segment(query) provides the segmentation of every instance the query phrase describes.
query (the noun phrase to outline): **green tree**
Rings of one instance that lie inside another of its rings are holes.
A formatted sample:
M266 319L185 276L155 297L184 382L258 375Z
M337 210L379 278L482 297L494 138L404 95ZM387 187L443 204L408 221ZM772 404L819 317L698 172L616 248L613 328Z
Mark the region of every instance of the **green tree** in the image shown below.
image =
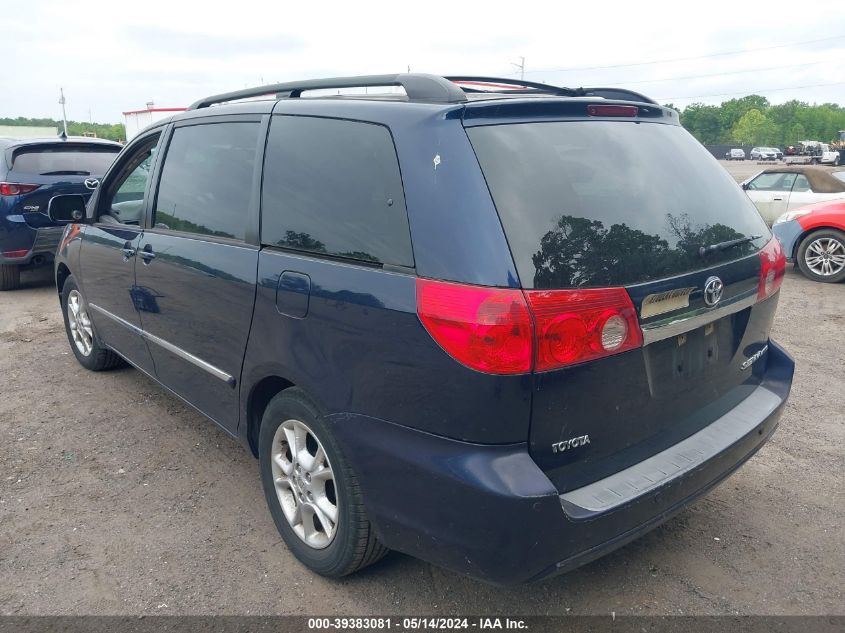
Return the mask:
M696 103L685 108L681 115L681 124L701 142L707 144L718 143L722 136L722 125L719 106L707 105Z
M125 141L126 137L125 126L121 124L108 124L68 121L68 135L73 136L82 136L93 133L95 137L118 141ZM0 125L17 126L55 127L57 135L62 128L62 122L54 119L17 117L13 118L0 118Z
M776 127L759 109L750 109L740 118L731 131L731 136L733 140L741 144L756 145L767 145L773 142L776 131Z

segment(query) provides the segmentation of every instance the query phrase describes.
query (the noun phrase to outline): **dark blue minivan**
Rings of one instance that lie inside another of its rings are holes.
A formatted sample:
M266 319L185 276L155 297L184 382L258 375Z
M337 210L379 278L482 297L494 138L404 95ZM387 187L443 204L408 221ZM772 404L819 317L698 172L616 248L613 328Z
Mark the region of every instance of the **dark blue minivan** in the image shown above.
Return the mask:
M0 290L14 290L20 285L20 269L51 264L63 230L49 219L47 212L49 200L54 196L64 194L82 194L88 197L123 146L118 143L94 138L61 136L53 138L0 139Z
M51 218L67 223L54 268L71 348L82 366L97 372L127 361L238 438L257 456L267 503L281 535L298 560L322 575L339 576L361 569L393 549L493 583L523 582L572 569L626 543L664 521L734 472L771 437L789 393L795 363L769 336L785 268L784 254L750 201L712 156L679 125L678 114L638 94L615 89L569 89L509 80L408 74L294 82L213 96L139 134L119 155L86 207L81 197L59 195L50 202ZM338 88L368 87L368 92L338 96Z

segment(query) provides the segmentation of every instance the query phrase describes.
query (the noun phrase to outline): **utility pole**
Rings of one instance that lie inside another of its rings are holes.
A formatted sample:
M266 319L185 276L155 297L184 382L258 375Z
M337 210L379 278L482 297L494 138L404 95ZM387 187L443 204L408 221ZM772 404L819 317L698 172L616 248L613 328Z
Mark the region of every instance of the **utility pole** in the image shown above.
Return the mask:
M62 107L63 125L63 132L64 138L68 136L66 115L65 104L66 102L62 87L60 87L60 98L59 103Z
M514 66L519 70L520 76L520 80L524 80L525 64L525 57L521 55L520 59L520 63L510 63Z

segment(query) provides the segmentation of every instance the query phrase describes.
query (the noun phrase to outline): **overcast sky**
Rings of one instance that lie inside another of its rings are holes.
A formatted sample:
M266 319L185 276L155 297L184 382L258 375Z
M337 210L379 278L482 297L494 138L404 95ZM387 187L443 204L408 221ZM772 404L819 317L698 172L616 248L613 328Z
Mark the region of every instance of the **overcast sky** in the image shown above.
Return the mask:
M396 0L380 3L358 1L262 2L251 0L193 3L170 0L79 2L0 0L4 60L0 67L0 116L60 117L59 86L64 87L69 119L101 122L122 122L122 111L142 108L150 99L159 107L185 106L204 95L266 83L303 78L405 71L519 76L513 63L525 56L526 79L570 86L624 85L680 107L696 101L714 103L757 91L776 103L795 98L810 102L845 102L845 2L714 1L657 3L592 1L576 2L425 2Z

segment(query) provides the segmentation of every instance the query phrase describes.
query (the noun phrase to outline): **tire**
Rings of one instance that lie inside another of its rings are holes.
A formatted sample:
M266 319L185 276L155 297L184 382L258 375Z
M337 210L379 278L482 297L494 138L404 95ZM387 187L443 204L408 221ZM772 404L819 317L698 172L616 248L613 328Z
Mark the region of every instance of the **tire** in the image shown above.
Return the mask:
M840 159L838 154L834 159L832 165L834 166L838 166L840 162Z
M16 290L20 285L20 269L18 265L10 264L2 264L0 267L0 291Z
M805 237L800 244L797 253L797 260L798 266L802 273L811 280L828 283L836 283L845 279L845 232L834 229L823 229L814 232ZM820 260L817 258L825 251L829 253L828 264L832 270L828 275L823 273L824 259ZM829 256L833 255L834 259Z
M84 299L73 276L69 276L64 283L61 294L61 304L66 332L71 348L78 362L87 369L93 371L102 371L114 368L124 364L123 359L114 352L103 345L96 333L88 315L87 304ZM71 319L75 319L77 339L75 337ZM74 303L78 306L75 312L69 305Z
M357 478L345 459L336 440L317 407L299 388L293 387L281 392L270 401L263 415L259 435L259 458L262 483L269 510L279 532L289 549L302 564L320 575L337 578L353 573L381 559L388 551L377 539L367 515ZM319 516L312 508L317 504L330 509L333 500L334 512L322 510ZM330 528L332 512L335 518L334 528L327 529L319 519L322 515ZM288 438L292 438L302 446L298 451L292 450ZM331 473L331 481L317 477L327 470ZM277 480L284 482L277 486Z

